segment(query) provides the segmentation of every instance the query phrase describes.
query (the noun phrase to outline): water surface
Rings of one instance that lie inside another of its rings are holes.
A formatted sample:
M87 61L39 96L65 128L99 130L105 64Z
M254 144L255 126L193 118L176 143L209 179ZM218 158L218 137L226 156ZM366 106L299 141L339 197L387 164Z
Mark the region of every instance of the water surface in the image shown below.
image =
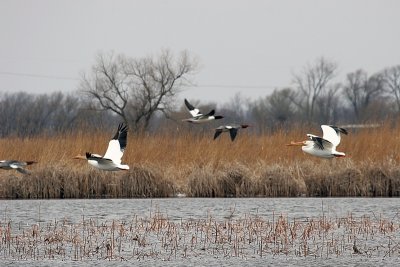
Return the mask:
M211 220L215 223L232 222L238 222L252 216L259 218L265 222L274 222L280 216L289 222L308 222L313 219L317 220L323 218L356 218L368 217L377 222L384 219L394 223L394 227L398 227L400 206L398 199L386 198L233 198L169 198L165 199L112 199L48 200L0 200L0 220L3 225L10 224L13 234L18 234L27 229L31 229L33 224L44 228L62 221L72 225L78 225L90 220L98 224L109 224L114 221L130 223L138 218L149 220L156 214L162 214L169 222L174 222L178 225L188 221ZM76 266L100 264L104 266L124 266L130 264L140 265L177 266L199 266L203 265L240 266L268 265L283 266L328 266L337 265L360 266L383 266L399 263L400 237L397 231L391 235L391 245L399 248L391 249L392 255L385 254L386 248L381 248L382 252L377 253L371 248L363 254L343 253L339 257L332 253L303 256L297 256L293 253L273 253L261 255L256 253L257 247L246 248L245 253L241 253L236 256L223 256L219 249L216 253L210 253L212 248L195 252L187 256L182 256L181 251L172 257L133 257L128 260L88 259L82 258L78 260L55 260L11 259L4 253L0 257L0 262L27 266L33 263L37 266ZM387 240L376 236L370 242L381 242L383 247L388 245ZM146 237L153 242L160 242L154 237ZM301 250L294 245L292 251Z

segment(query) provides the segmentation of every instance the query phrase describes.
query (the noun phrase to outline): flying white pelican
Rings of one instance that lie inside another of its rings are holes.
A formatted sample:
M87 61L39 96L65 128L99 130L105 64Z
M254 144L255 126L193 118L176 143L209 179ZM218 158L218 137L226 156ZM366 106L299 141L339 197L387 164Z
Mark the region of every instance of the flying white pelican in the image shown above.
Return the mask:
M323 137L322 138L318 136L311 134L307 134L309 140L304 141L300 142L292 142L287 146L302 146L302 151L309 154L319 157L326 158L341 157L345 157L345 153L336 151L336 148L339 144L341 139L340 132L347 135L348 133L346 129L331 125L321 125L323 133Z
M238 125L234 124L232 125L222 125L215 129L214 140L219 137L219 135L223 132L227 132L229 131L231 139L231 141L234 141L235 138L239 129L244 128L250 127L250 125L244 124Z
M196 108L187 101L187 99L185 99L185 104L189 111L192 116L192 118L181 120L183 121L187 121L193 123L202 123L210 121L224 118L223 116L215 116L215 110L211 110L208 114L204 114L200 113L200 110Z
M1 160L0 163L0 168L2 169L9 170L13 169L16 170L21 173L26 174L30 174L30 172L23 168L24 167L38 162L33 161L26 161L8 160Z
M108 171L129 170L129 165L121 165L121 160L122 156L127 144L127 126L122 123L120 123L117 131L113 138L109 142L109 144L106 152L104 156L99 155L88 152L86 152L86 156L79 155L73 158L78 159L83 159L87 160L89 164L99 169Z

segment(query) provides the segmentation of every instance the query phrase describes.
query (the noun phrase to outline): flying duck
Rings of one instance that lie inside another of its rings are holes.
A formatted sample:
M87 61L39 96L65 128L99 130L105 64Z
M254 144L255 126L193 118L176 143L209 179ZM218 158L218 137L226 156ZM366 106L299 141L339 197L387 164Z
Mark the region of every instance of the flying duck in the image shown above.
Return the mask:
M21 173L26 174L30 174L30 172L23 168L24 167L38 162L33 161L26 161L8 160L1 160L0 163L0 168L2 169L9 170L13 169L16 170Z
M219 137L219 135L223 132L227 132L229 131L231 139L233 142L236 137L238 130L242 128L246 128L250 126L251 125L244 124L238 125L234 124L232 125L222 125L215 129L214 140Z
M127 132L128 128L125 124L121 123L118 127L117 131L113 138L109 142L109 144L106 152L103 156L96 154L91 153L86 151L86 156L79 155L73 158L78 159L83 159L87 160L89 164L99 169L108 171L129 170L129 165L121 165L121 160L122 156L127 144Z
M215 110L211 110L209 113L205 114L200 113L200 110L196 108L187 101L187 99L184 100L186 106L189 110L189 111L193 118L185 119L182 121L187 121L193 123L202 123L207 122L213 120L221 119L224 117L219 115L215 116Z
M345 153L336 151L336 147L340 144L341 138L341 133L348 135L348 133L346 129L331 125L321 125L323 133L323 138L312 134L307 134L308 140L300 142L292 142L287 146L302 146L302 151L311 155L324 158L345 157Z

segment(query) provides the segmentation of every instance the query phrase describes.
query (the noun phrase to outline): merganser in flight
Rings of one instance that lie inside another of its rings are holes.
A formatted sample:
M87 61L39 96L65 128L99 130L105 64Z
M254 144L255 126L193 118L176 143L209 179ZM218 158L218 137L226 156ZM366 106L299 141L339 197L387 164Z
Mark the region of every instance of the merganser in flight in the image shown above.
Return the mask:
M79 155L73 158L78 159L86 159L89 164L99 169L108 171L129 170L129 165L121 165L121 159L127 144L127 130L128 130L127 126L121 123L118 127L117 131L113 138L109 142L109 144L106 152L104 156L99 155L88 152L86 152L86 156Z
M193 118L185 119L182 121L187 121L193 123L202 123L210 121L224 118L223 116L215 116L215 110L211 110L208 114L204 114L200 113L200 110L196 108L187 101L187 99L185 99L185 104Z
M302 151L309 154L319 157L326 158L341 157L345 157L345 153L336 151L336 148L339 144L341 140L340 134L342 133L347 135L348 133L346 129L331 125L321 125L323 133L323 137L322 138L318 136L311 134L307 134L309 140L304 141L300 142L292 142L287 146L302 146Z
M215 129L214 140L223 132L227 132L229 131L231 139L231 141L234 141L235 138L239 129L244 128L250 127L250 125L244 124L238 125L234 124L232 125L222 125Z
M30 172L23 168L24 167L38 162L33 161L26 161L8 160L1 160L0 163L0 168L2 169L9 170L13 169L16 170L21 173L26 174L30 174Z

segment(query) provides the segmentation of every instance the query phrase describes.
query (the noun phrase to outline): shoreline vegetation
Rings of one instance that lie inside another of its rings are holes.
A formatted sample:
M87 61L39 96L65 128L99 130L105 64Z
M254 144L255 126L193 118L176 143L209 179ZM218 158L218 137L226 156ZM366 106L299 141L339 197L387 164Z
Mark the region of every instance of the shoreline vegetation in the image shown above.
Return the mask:
M303 141L307 133L320 134L320 127L296 128L289 131L284 130L258 135L250 131L242 131L235 142L231 142L228 135L223 135L217 140L213 140L209 132L202 135L185 130L169 133L151 135L139 134L128 134L128 143L122 161L130 166L130 171L108 172L95 170L86 163L72 159L75 155L87 152L103 154L113 132L93 133L82 130L66 135L48 136L43 135L29 138L11 137L0 139L0 159L34 160L39 163L27 168L32 174L24 175L14 171L0 170L0 199L93 198L132 198L185 196L190 197L378 197L400 197L400 144L399 127L386 124L379 128L349 129L349 136L343 136L338 150L346 153L346 158L324 159L316 158L303 153L300 147L295 148L285 146L291 141Z

